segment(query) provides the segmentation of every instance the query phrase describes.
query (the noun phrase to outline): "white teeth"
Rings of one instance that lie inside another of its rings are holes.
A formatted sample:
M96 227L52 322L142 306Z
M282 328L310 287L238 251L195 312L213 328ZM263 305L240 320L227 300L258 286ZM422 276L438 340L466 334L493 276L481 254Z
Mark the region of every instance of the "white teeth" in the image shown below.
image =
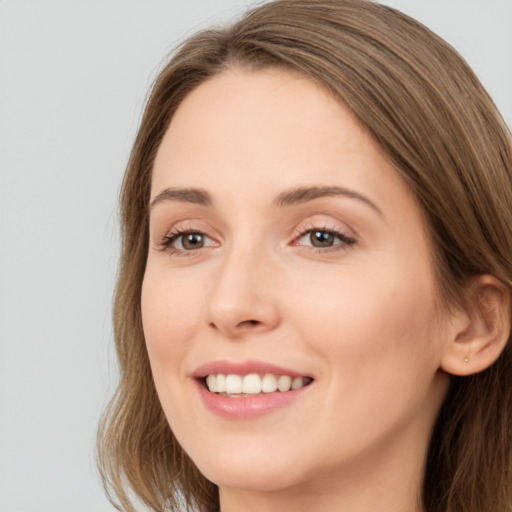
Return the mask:
M293 390L301 388L304 384L303 379L302 377L295 377L292 381L291 385L291 389ZM218 380L218 376L217 379L217 388L219 387Z
M223 374L220 374L216 375L216 392L220 393L222 392L226 392L226 376Z
M291 388L291 377L283 375L284 376L280 376L277 380L277 386L280 392L288 392Z
M209 391L216 393L222 393L228 395L256 395L262 393L272 393L277 391L286 392L302 388L312 380L310 378L298 377L293 378L286 375L277 376L273 374L257 375L259 374L248 374L244 376L233 374L213 374L206 377L206 384Z
M243 377L242 392L248 394L257 394L261 392L261 380L258 374L250 374Z
M226 388L225 392L229 394L237 394L242 393L242 377L238 375L230 374L225 377L225 388Z
M275 376L271 374L265 374L262 380L261 385L262 390L264 393L268 393L275 392L277 389L277 380Z
M217 386L216 385L216 381L217 379L215 375L208 375L207 380L206 378L208 390L209 389L212 392L218 392Z

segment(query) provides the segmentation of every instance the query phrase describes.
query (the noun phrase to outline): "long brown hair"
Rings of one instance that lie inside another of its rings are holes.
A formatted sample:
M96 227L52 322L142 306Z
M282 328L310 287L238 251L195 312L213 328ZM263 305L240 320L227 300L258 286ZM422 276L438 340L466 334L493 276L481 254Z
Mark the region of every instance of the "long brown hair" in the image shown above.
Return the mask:
M146 351L141 320L140 296L148 248L148 208L153 160L171 118L185 96L208 78L234 66L256 69L281 66L313 79L353 111L413 190L423 211L432 241L437 275L447 305L460 299L464 285L471 276L487 273L494 275L510 290L512 285L512 146L510 134L497 109L467 64L450 46L419 23L390 8L365 0L277 0L254 9L230 27L202 32L185 41L156 79L132 150L121 193L122 254L114 307L114 330L121 375L118 389L103 416L98 437L98 460L106 490L122 510L134 511L133 495L155 511L177 510L185 504L201 512L219 508L217 487L203 477L175 440L157 398ZM485 371L469 377L454 377L433 433L425 471L423 501L427 512L509 512L512 508L512 348L510 340L498 361Z

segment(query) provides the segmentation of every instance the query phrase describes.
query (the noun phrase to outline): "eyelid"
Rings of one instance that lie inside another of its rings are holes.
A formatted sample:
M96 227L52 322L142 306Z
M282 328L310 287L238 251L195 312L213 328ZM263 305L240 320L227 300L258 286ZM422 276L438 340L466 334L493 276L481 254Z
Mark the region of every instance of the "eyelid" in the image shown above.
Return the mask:
M323 213L317 213L309 216L300 222L297 222L297 226L294 230L295 235L303 234L308 231L313 230L337 232L349 238L358 238L357 233L343 222L337 219L332 217L332 215Z
M336 250L343 250L355 244L356 240L353 238L348 236L344 233L338 230L325 229L317 228L308 229L299 234L294 240L291 245L298 246L307 247L320 252L326 252ZM314 232L321 233L327 233L331 235L340 241L330 246L322 247L317 247L312 244L311 245L299 243L301 239Z
M345 226L340 226L340 223L332 219L326 219L324 215L315 215L300 223L294 231L294 238L289 245L300 247L317 252L323 253L327 252L345 250L357 243L358 239L353 231ZM337 243L330 246L322 247L306 244L300 244L299 241L306 235L315 231L328 233L341 240Z

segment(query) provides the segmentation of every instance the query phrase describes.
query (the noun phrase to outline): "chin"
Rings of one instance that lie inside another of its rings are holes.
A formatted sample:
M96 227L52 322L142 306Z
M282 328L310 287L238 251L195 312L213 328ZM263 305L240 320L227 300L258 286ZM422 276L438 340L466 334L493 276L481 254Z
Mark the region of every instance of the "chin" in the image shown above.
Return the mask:
M232 468L220 467L211 468L203 473L206 477L220 488L226 488L257 492L275 492L294 485L293 479L290 479L289 475L283 474L278 474L265 468L257 469L252 466L243 473L238 470Z
M225 457L221 453L214 455L215 459L205 461L195 460L196 464L201 472L206 478L220 487L250 491L271 492L294 486L302 481L300 469L295 462L288 459L281 453L277 458L274 452L263 458L261 451L256 457L246 452L240 452L235 457Z

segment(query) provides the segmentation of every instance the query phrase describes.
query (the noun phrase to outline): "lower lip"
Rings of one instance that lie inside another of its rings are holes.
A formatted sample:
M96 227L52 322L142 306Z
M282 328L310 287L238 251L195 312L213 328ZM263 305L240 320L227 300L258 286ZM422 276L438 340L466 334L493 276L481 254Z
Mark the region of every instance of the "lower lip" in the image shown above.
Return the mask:
M265 394L264 393L248 397L229 397L210 392L206 388L200 380L195 381L201 399L204 405L212 412L220 416L231 419L250 419L263 416L291 404L301 396L311 385L310 384L299 389L286 392L276 392Z

